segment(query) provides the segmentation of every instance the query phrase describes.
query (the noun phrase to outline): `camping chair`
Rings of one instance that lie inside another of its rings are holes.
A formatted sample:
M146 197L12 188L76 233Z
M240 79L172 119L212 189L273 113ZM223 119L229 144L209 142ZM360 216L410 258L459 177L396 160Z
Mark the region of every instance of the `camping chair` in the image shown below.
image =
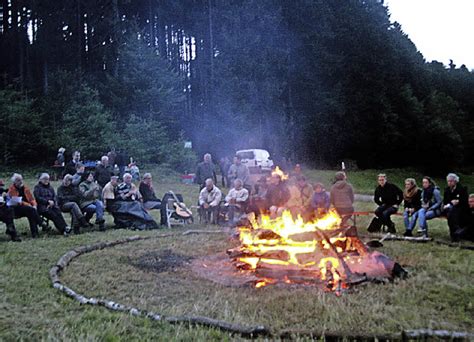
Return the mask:
M169 229L173 225L179 225L184 226L185 224L192 223L193 221L192 213L188 210L184 210L179 206L182 202L182 196L179 194L175 195L171 190L164 196L165 210L166 223Z

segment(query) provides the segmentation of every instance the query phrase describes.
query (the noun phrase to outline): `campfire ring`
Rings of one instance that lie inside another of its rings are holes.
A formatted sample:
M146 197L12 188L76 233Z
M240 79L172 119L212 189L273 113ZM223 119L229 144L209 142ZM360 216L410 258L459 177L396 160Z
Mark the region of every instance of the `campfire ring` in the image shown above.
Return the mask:
M162 234L153 236L133 236L113 241L96 243L91 245L86 245L77 247L63 254L49 271L49 276L53 287L66 295L82 304L102 306L111 311L128 313L131 315L139 317L146 317L152 320L157 321L166 322L172 324L185 324L205 326L217 329L234 334L238 334L245 337L251 337L266 336L278 338L290 338L295 336L293 335L314 337L324 336L329 338L372 339L398 339L425 338L434 337L444 339L467 339L474 338L474 333L427 329L407 330L395 333L380 335L353 335L349 336L326 332L320 332L301 330L296 331L292 330L284 330L277 332L273 332L270 328L263 325L246 326L227 322L203 316L167 316L122 304L108 299L102 299L86 296L76 292L65 284L61 283L60 275L61 271L65 270L71 261L84 254L103 249L133 242L140 241L177 236L184 236L194 234L219 234L224 232L216 230L188 230L181 233Z

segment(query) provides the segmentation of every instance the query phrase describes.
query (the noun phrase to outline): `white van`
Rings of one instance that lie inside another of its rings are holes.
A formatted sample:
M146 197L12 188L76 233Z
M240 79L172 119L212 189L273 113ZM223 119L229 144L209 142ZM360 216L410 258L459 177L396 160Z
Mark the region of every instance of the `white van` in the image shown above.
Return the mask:
M268 151L261 149L249 149L245 150L240 150L236 152L236 155L241 157L242 163L246 165L247 167L252 168L258 168L264 171L270 171L273 165L273 161L270 159L270 155Z

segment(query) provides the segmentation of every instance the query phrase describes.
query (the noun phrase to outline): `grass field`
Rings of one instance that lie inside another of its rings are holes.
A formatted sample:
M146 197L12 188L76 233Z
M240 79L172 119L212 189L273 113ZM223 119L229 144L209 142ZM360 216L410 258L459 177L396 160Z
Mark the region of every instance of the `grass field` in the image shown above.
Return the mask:
M381 251L400 263L411 274L408 279L385 285L367 284L339 298L314 288L289 288L267 287L262 289L242 288L228 288L199 278L185 267L160 273L144 271L133 266L133 262L147 253L167 249L177 254L192 257L218 252L228 248L230 243L226 235L192 235L142 241L90 253L77 258L62 275L62 280L72 288L88 296L103 297L169 315L177 314L203 315L232 322L267 325L275 329L311 329L345 334L358 333L371 334L397 332L404 329L433 328L474 332L474 256L472 251L431 244L413 244L405 242L385 242ZM134 235L153 236L168 230L139 232L109 229L105 233L90 231L83 234L65 237L52 233L34 241L30 238L26 219L19 219L16 223L23 239L21 243L9 243L2 224L0 231L0 340L185 340L223 340L237 338L213 329L183 325L174 326L124 314L110 312L101 307L82 306L51 287L47 271L63 253L77 246ZM179 184L175 175L160 176L155 173L158 195L169 189L182 193L188 205L195 204L197 196L197 187ZM378 170L350 173L349 178L359 193L371 193ZM438 239L448 240L448 231L445 219L430 220L430 235ZM333 171L307 171L310 180L328 183ZM388 173L395 182L414 175L393 170ZM358 220L359 232L364 236L369 217ZM357 210L371 210L375 207L370 203L356 203ZM474 184L473 177L462 175L462 183ZM403 231L401 219L396 218L398 231ZM26 181L31 187L34 181L30 178ZM108 228L113 224L108 216Z

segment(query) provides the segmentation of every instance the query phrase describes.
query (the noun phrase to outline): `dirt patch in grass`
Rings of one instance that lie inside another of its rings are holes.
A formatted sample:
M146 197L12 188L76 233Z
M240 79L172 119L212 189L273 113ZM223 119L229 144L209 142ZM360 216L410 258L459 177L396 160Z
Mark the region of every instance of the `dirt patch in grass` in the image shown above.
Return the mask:
M162 251L154 251L146 253L136 258L128 258L131 265L136 267L141 270L151 272L159 273L167 271L177 271L177 269L182 267L188 265L193 258L189 256L186 256L175 253L171 249L166 249Z

